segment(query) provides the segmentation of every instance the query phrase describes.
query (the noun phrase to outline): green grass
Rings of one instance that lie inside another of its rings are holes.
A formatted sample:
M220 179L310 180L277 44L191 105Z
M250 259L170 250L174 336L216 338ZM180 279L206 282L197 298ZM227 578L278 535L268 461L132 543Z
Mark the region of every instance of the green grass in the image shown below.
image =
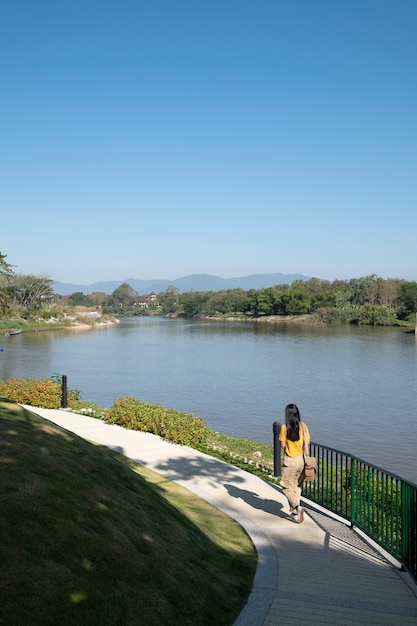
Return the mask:
M241 527L223 513L179 486L106 448L89 443L3 398L0 402L0 623L9 626L90 625L223 625L232 624L243 607L251 590L256 567L256 555L251 541Z

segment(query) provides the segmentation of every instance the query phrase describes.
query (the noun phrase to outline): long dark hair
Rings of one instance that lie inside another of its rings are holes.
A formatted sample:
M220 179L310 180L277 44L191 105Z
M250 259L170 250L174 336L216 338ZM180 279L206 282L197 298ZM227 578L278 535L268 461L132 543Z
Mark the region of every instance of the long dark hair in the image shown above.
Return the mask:
M288 440L293 441L298 441L300 438L300 423L301 419L299 410L296 404L288 404L285 409L286 436Z

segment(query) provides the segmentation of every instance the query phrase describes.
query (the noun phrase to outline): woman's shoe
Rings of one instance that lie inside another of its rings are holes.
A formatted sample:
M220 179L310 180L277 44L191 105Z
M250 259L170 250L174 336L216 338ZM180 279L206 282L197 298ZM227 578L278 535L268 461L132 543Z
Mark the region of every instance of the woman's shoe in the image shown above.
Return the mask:
M297 508L297 514L292 514L291 516L294 522L297 523L302 523L304 519L304 511L303 507L299 506Z

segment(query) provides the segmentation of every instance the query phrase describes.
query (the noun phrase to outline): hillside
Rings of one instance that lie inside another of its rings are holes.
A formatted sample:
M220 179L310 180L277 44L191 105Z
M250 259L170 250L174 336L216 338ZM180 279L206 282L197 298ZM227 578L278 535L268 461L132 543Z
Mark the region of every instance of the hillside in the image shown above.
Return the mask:
M192 626L218 624L231 625L247 600L256 566L252 544L243 529L223 513L179 486L110 450L88 442L4 398L0 398L0 429L3 435L0 450L0 534L0 623L9 626L57 626L136 624L179 624Z

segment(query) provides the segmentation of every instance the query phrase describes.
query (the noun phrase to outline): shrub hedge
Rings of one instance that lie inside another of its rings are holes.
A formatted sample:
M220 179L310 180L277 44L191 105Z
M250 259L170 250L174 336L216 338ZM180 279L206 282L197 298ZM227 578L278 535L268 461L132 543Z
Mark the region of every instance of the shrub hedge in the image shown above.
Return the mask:
M5 381L0 380L0 396L21 404L46 408L51 409L59 409L62 404L62 387L51 379L35 379L31 378L23 379L13 378ZM68 406L72 406L76 400L73 392L67 391L67 400Z
M119 425L127 428L156 434L173 442L191 447L195 447L207 443L211 432L204 420L189 413L185 413L158 405L148 403L133 397L125 397L115 401L112 407L107 413L106 422Z

